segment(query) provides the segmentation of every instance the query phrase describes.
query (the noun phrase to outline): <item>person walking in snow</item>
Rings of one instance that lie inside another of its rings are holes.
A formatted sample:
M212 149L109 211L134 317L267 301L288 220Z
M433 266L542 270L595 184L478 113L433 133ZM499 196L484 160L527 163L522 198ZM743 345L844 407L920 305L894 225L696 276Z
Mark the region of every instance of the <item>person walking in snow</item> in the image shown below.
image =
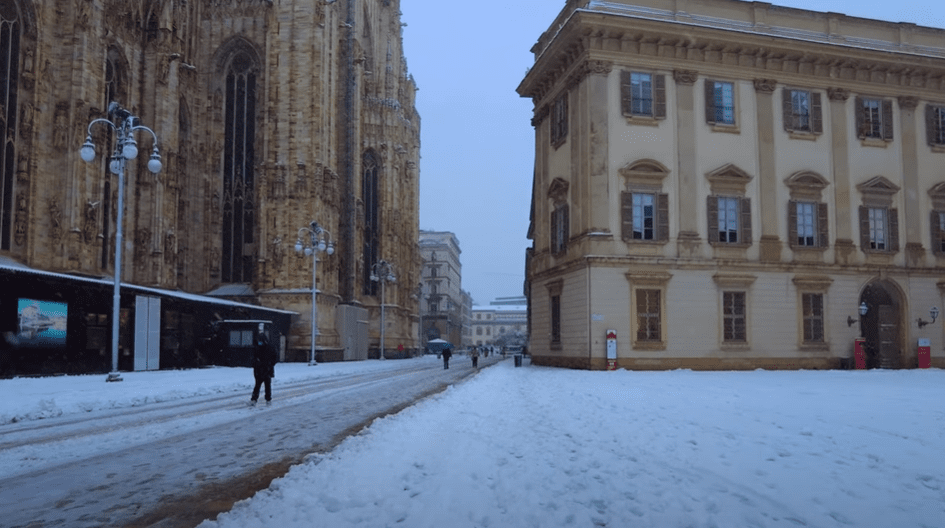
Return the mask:
M444 363L444 369L448 369L449 367L449 360L451 356L451 347L443 348L442 355Z
M251 405L256 405L258 399L261 386L265 383L265 399L268 405L272 400L271 381L274 376L274 366L278 359L275 349L271 344L267 336L264 332L264 324L260 322L254 349L253 368L255 383L251 398Z
M470 356L472 360L472 365L474 368L478 368L478 366L479 352L477 348L473 347L470 352Z

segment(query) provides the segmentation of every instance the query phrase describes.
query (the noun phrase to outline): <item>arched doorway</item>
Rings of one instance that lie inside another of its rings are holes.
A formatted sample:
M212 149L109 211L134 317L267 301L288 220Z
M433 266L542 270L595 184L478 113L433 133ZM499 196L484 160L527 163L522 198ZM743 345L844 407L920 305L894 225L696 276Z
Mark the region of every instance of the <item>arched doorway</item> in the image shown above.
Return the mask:
M902 345L901 316L903 312L902 297L898 288L893 282L886 280L878 280L872 282L865 287L860 296L860 302L867 305L867 313L860 319L861 329L861 334L865 339L867 368L899 368L901 364Z

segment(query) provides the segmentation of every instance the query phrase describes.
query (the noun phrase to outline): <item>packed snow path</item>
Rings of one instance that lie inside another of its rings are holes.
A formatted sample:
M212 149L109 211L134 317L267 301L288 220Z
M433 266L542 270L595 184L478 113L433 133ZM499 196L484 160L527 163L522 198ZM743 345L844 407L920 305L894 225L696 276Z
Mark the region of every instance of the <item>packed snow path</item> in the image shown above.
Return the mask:
M249 388L136 407L100 410L48 419L9 423L0 427L0 515L5 526L121 526L146 525L174 526L189 524L177 518L188 510L204 510L207 504L195 504L195 500L225 506L266 486L309 453L325 450L375 417L398 410L425 395L447 386L473 373L469 362L453 360L449 371L432 358L387 362L384 369L365 372L347 372L336 376L281 381L278 374L273 386L274 404L248 407ZM251 373L245 368L246 385L251 387ZM205 517L190 520L191 527ZM493 357L479 365L493 363Z

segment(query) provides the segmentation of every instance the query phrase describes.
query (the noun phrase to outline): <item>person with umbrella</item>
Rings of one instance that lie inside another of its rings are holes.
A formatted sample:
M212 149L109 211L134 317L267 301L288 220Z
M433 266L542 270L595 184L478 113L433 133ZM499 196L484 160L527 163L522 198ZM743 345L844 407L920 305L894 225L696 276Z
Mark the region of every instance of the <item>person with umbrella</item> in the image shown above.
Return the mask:
M451 352L452 348L452 344L448 344L442 351L442 355L444 363L444 369L449 369L449 360L452 354Z

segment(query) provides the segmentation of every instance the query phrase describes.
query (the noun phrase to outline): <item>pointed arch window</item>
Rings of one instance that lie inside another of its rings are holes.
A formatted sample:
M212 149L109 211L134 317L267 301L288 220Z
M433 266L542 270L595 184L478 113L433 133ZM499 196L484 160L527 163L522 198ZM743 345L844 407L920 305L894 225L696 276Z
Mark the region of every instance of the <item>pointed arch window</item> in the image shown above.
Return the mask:
M362 257L363 265L362 273L363 294L368 295L377 295L378 291L377 282L370 280L372 266L378 261L380 235L379 184L379 161L374 151L368 150L364 155L362 161L362 179L363 229Z
M3 152L0 158L0 250L10 250L12 245L15 215L14 189L16 166L17 123L17 93L19 66L20 26L15 6L9 1L0 1L0 106L2 110L0 128L3 135Z
M256 98L256 66L247 52L239 52L234 55L226 69L225 80L224 124L225 132L223 159L223 217L221 277L222 282L251 283L253 276L253 256L255 252L254 235L256 224L255 181L254 169L255 161L254 145L255 140Z

